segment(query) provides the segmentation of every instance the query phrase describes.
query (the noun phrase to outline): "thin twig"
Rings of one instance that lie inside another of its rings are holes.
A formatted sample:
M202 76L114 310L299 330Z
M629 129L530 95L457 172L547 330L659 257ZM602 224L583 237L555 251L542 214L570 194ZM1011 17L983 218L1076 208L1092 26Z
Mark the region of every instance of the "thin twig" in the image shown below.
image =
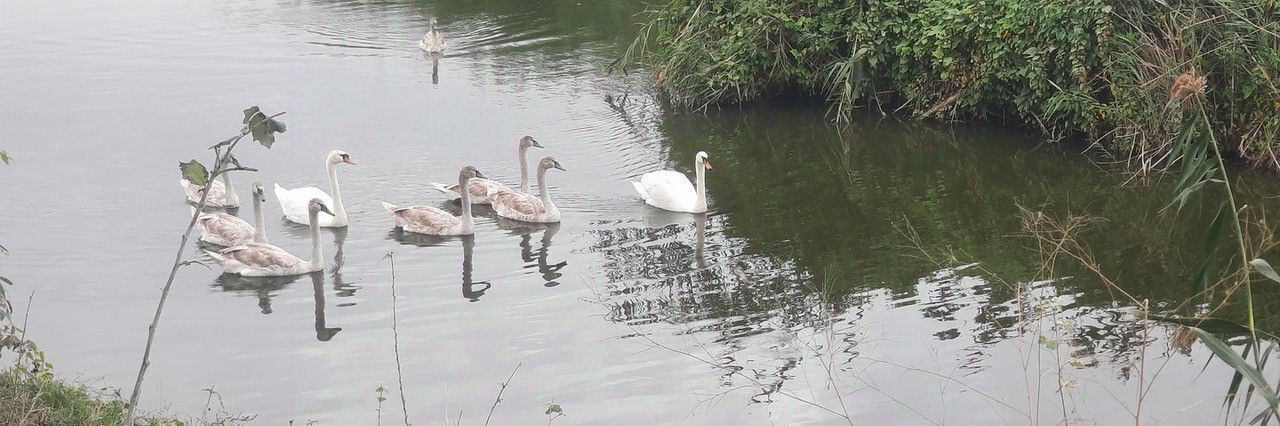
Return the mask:
M31 307L35 292L34 289L29 296L27 306L24 315L21 337L20 337L18 349L23 356L28 352L28 348L26 346L26 336ZM19 364L23 357L19 355ZM28 355L27 358L31 358Z
M397 298L396 289L394 253L389 251L386 257L389 259L391 268L391 286L393 314L393 322L392 326L393 332L393 343L397 373L398 384L405 426L410 424L408 415L404 389L403 388L403 380L398 341L398 329Z
M485 425L487 426L490 422L490 420L498 404L500 403L502 394L509 385L514 376L523 364L521 361L513 370L507 380L507 381L500 383L500 389L486 418Z

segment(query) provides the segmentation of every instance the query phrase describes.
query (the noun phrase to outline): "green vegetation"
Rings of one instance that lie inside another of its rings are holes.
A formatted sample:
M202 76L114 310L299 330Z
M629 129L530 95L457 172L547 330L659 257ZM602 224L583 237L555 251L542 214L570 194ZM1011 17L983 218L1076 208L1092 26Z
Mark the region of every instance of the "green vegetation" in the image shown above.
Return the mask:
M82 384L67 382L55 378L52 373L52 367L36 344L27 338L23 327L15 323L13 309L5 286L13 283L0 275L0 360L9 366L0 371L0 425L96 425L123 424L128 405L117 393L92 389ZM164 424L184 424L176 419L160 417L142 417L135 424L159 425Z
M128 404L118 394L91 389L82 384L74 384L54 379L45 375L34 374L16 367L0 372L0 424L11 425L102 425L123 424ZM143 417L136 424L158 425L185 424L177 419L158 417Z
M700 108L782 95L827 96L834 117L847 120L859 106L884 113L903 112L918 117L1007 121L1038 129L1054 136L1084 135L1130 160L1143 172L1177 165L1189 153L1179 150L1178 140L1195 135L1195 114L1185 113L1187 104L1202 103L1224 149L1280 169L1273 147L1280 128L1280 38L1280 15L1274 1L1213 1L1123 2L1112 0L1037 1L1014 0L742 0L672 0L651 10L650 20L617 67L640 62L651 68L655 81L677 106Z

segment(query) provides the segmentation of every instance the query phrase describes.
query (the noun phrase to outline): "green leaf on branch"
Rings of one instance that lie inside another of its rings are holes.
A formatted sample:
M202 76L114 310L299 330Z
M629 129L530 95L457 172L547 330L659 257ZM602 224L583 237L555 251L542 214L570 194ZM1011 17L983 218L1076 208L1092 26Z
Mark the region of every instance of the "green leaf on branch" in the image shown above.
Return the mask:
M189 162L180 162L179 166L183 178L196 185L203 186L209 181L209 173L205 166L196 160L193 159Z
M268 116L260 110L258 106L253 106L244 110L245 117L242 122L247 125L254 139L267 148L270 149L275 140L275 133L282 133L286 131L286 126L282 123Z
M0 162L2 162L7 165L11 162L12 158L6 151L0 150Z
M1275 282L1280 283L1280 275L1271 267L1267 261L1259 258L1249 262L1260 273Z

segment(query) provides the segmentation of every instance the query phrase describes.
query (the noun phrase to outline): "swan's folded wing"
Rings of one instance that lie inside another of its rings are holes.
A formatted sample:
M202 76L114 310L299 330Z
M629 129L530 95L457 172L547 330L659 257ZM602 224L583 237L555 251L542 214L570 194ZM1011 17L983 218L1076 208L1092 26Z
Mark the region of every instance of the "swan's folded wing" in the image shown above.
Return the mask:
M263 269L281 269L291 267L300 263L302 260L276 246L264 244L254 244L233 247L225 249L219 252L222 256L233 259L249 267Z
M285 190L286 196L281 198L288 198L291 203L300 203L304 208L311 199L316 198L320 199L328 208L333 209L334 208L332 197L324 191L315 187L304 187L300 188L289 189Z
M647 190L652 191L659 188L669 191L678 192L696 192L693 185L685 175L678 172L666 170L647 173L641 177L641 183Z
M225 186L222 181L216 180L212 182L206 202L207 204L216 205L223 204L225 200L226 196ZM194 184L186 179L181 179L180 183L183 187L189 201L194 203L198 202L202 196L201 192L204 186Z
M407 228L431 230L439 230L447 228L457 223L459 219L449 213L437 208L425 206L413 206L394 213L402 219L405 227Z
M697 191L685 175L677 172L664 170L645 174L642 178L641 183L649 196L648 201L655 205L666 207L681 207L694 203L697 197Z
M538 215L545 212L545 206L539 198L529 194L506 191L491 195L493 205L497 208L502 208L517 213L525 215Z
M254 227L242 219L225 213L220 212L215 215L208 215L200 217L200 223L204 233L214 235L226 241L242 241L252 239L254 232Z
M312 198L318 198L331 210L336 208L331 196L318 188L314 187L306 187L290 189L285 189L277 184L275 190L276 195L284 215L292 221L305 224L308 220L308 204ZM326 217L320 219L322 225L325 221Z
M503 191L510 191L510 188L503 184L492 180L481 178L473 178L467 181L470 194L473 198L487 197L488 194Z

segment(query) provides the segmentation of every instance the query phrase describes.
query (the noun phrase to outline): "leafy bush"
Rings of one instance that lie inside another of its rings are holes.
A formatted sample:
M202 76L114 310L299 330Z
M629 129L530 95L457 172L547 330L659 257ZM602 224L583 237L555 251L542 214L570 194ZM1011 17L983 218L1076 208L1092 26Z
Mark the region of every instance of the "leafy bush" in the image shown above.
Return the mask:
M1199 132L1190 117L1184 117L1182 100L1170 97L1180 76L1198 80L1214 128L1225 148L1280 169L1280 161L1271 148L1280 132L1280 89L1274 80L1280 73L1280 21L1273 1L1214 1L1124 2L1117 0L737 0L671 0L650 11L651 19L620 64L645 63L676 106L704 109L715 104L747 102L764 97L794 94L829 97L834 117L847 119L855 108L868 107L882 112L904 111L918 117L1006 120L1058 135L1075 134L1103 141L1141 161L1143 171L1176 165L1186 153L1177 151L1177 140Z

